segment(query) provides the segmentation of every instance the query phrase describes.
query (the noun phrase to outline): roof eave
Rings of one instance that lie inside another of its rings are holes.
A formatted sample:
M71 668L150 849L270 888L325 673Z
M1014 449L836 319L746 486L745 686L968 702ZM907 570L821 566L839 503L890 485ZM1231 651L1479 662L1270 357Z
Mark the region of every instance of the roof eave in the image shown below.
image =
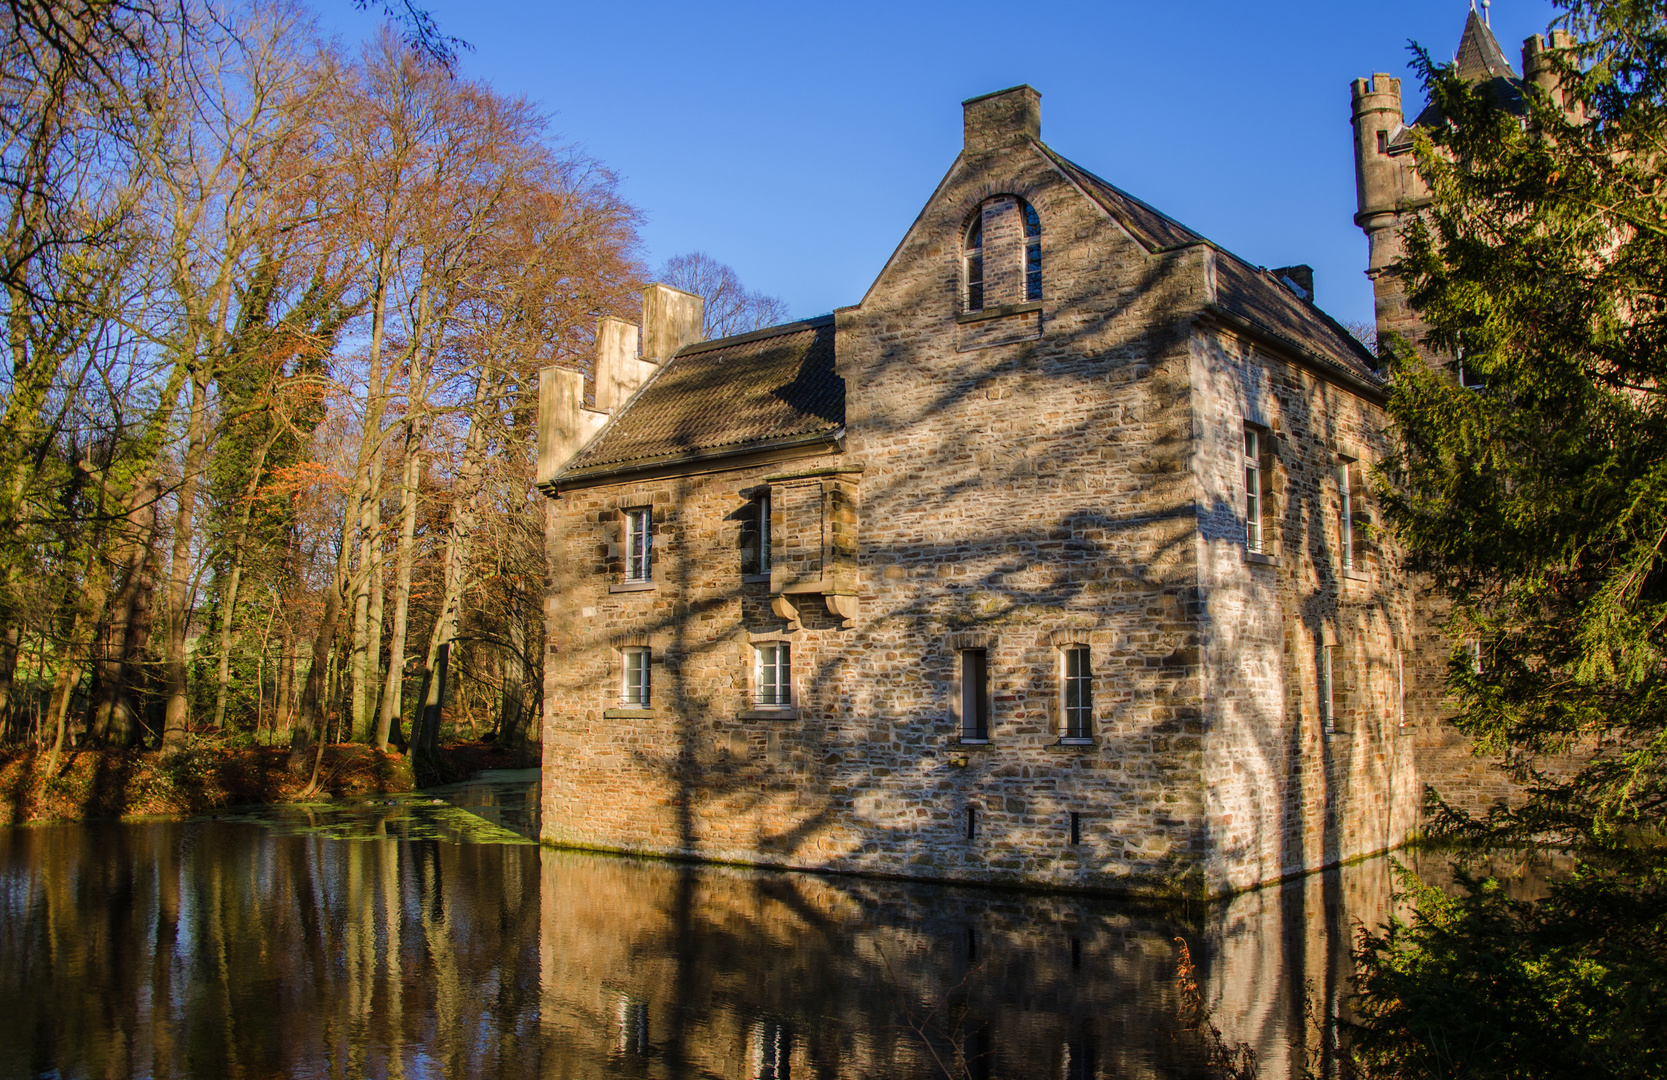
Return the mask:
M1203 309L1205 317L1214 319L1234 330L1289 355L1303 366L1328 379L1333 381L1381 406L1388 403L1388 391L1386 386L1375 383L1338 363L1243 316L1214 304L1208 304Z

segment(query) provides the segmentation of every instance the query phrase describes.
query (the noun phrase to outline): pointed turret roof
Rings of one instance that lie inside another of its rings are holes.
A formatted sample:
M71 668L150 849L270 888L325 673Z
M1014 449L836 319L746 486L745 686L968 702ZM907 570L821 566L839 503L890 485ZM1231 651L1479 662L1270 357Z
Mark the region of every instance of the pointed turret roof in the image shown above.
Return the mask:
M1522 112L1521 81L1489 27L1476 10L1473 2L1454 62L1457 74L1464 81L1488 85L1506 107L1514 112ZM1439 108L1431 101L1410 125L1398 128L1391 136L1388 148L1393 152L1408 150L1413 142L1412 127L1439 125L1442 118Z

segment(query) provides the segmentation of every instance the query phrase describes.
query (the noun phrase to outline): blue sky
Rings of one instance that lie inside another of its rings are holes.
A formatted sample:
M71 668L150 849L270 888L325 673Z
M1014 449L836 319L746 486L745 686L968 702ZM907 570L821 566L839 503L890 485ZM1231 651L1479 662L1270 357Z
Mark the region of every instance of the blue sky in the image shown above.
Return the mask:
M815 315L858 301L959 150L962 99L1025 82L1042 93L1044 142L1255 264L1313 264L1318 302L1340 320L1372 319L1364 237L1355 226L1349 80L1380 70L1405 77L1409 100L1422 97L1407 67L1411 39L1450 59L1465 23L1469 0L1128 2L936 3L667 3L597 4L427 0L444 30L472 43L461 70L540 103L561 140L576 142L619 174L624 195L645 213L645 254L651 263L698 249L734 266L747 286L782 296L796 317ZM1523 37L1543 30L1556 11L1546 0L1494 0L1492 29L1516 66ZM369 34L377 21L342 0L314 0L326 28L350 41Z

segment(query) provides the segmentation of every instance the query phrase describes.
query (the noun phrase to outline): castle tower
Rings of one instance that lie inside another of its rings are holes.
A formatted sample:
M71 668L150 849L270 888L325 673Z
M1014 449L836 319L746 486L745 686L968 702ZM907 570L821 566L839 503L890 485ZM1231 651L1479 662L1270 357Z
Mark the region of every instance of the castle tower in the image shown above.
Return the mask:
M1429 189L1418 172L1413 152L1413 129L1440 119L1433 106L1409 124L1402 109L1401 80L1378 72L1369 79L1355 79L1351 87L1358 208L1354 221L1367 235L1369 246L1368 275L1374 283L1376 325L1380 341L1395 333L1422 348L1427 328L1407 303L1406 290L1398 265L1402 256L1401 229L1430 201ZM1521 83L1473 0L1455 58L1458 74L1469 82L1494 82L1504 99L1520 107Z

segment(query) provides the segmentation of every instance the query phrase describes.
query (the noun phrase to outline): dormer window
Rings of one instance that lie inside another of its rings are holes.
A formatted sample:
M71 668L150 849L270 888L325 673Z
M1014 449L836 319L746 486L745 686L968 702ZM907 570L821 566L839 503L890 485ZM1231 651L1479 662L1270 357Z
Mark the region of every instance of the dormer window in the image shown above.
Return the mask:
M1039 217L1033 207L1027 203L1021 203L1024 217L1025 251L1025 300L1030 301L1039 301L1042 297L1042 288L1041 229Z
M963 257L966 292L966 310L979 312L984 306L982 209L973 219L966 237Z

